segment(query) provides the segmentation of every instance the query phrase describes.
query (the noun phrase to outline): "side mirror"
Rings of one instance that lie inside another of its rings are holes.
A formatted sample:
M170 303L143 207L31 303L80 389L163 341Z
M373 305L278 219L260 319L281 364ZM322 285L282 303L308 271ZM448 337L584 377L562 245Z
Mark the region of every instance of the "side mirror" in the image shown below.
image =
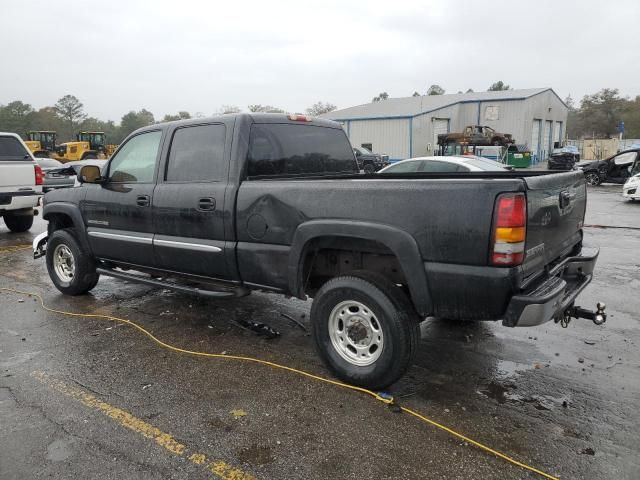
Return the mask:
M103 179L101 176L101 172L99 167L94 165L86 165L81 168L79 175L77 176L79 183L102 183Z

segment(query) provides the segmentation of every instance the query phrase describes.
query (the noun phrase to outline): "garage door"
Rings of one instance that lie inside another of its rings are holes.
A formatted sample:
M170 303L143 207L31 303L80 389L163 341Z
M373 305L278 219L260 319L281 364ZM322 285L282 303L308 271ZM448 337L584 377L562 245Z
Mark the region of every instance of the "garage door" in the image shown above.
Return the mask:
M529 146L532 156L537 158L539 154L540 129L541 124L541 120L533 120L531 139Z
M541 154L541 159L546 158L549 154L551 150L551 146L553 123L552 121L545 121L545 128L543 144L541 146L542 151Z
M557 142L560 146L561 142L562 138L561 139L562 133L562 122L555 122L554 129L553 142L555 143Z
M432 152L436 152L438 147L438 135L443 134L449 133L449 119L437 119L437 118L433 120L433 131L434 135L432 145Z

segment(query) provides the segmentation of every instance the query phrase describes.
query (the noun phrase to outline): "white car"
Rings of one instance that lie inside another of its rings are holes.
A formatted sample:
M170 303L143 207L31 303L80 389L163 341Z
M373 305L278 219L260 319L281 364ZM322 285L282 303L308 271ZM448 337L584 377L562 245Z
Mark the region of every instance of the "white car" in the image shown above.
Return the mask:
M31 228L38 203L42 195L42 186L44 179L44 174L41 167L36 163L31 153L23 141L17 134L0 132L0 214L9 230L13 232L24 232Z
M623 197L631 200L640 199L640 160L636 160L630 169L630 177L623 186Z
M511 168L498 162L479 157L461 156L429 156L427 157L420 157L402 160L380 170L378 173L440 173L463 172L504 171L509 171Z

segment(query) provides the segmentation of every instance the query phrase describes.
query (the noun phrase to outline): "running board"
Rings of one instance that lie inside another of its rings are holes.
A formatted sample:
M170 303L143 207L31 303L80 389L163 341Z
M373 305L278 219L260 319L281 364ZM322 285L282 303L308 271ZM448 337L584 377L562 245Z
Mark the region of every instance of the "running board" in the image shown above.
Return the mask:
M184 293L211 298L230 298L246 296L251 292L247 289L242 287L236 287L232 290L209 290L186 286L155 279L142 277L138 275L123 272L105 268L97 268L96 272L100 274L157 287L166 288Z

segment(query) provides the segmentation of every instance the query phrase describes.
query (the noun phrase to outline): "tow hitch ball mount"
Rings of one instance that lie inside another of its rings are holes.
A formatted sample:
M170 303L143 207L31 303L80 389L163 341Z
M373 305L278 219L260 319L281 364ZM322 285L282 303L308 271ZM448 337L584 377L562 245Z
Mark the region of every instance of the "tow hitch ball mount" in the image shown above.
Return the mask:
M568 308L559 316L555 318L555 323L560 323L563 328L567 328L570 322L573 318L578 319L582 318L593 321L594 325L601 325L605 323L608 315L605 313L606 305L602 302L598 302L596 308L596 312L577 306L572 306Z

